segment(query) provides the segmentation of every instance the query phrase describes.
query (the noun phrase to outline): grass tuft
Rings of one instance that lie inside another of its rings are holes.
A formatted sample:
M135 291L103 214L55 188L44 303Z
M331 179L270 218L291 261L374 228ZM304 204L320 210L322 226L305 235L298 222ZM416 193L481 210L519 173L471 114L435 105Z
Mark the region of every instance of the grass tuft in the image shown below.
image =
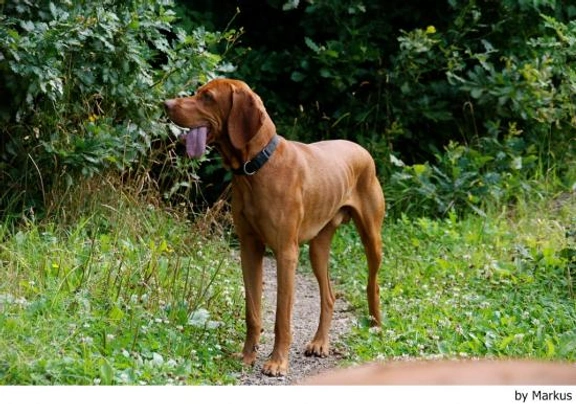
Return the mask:
M176 213L170 213L144 202L107 185L84 199L84 209L76 208L74 213L79 219L74 223L63 220L64 225L53 219L38 223L29 222L12 234L4 234L4 241L0 248L0 269L4 275L0 281L0 384L213 384L232 383L240 367L230 354L238 349L241 339L242 289L236 261L231 254L224 234L210 238L205 231Z

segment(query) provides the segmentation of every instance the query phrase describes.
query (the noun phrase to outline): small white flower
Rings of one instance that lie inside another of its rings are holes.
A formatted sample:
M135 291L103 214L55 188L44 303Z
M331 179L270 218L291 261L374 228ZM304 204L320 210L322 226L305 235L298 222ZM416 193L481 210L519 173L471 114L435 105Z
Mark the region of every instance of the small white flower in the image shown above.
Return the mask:
M128 383L130 382L130 378L128 374L126 372L122 372L119 377L121 383Z
M152 354L152 358L149 363L155 366L161 366L164 364L164 360L162 356L162 355L159 354L155 352Z
M83 336L82 338L81 336L81 341L83 344L90 345L93 343L93 338L92 338L88 336Z
M166 363L167 366L171 368L173 368L177 366L177 361L171 358L172 359L169 359Z
M205 309L201 308L190 314L188 321L188 324L197 327L203 327L208 321L210 316L209 312Z
M223 325L224 323L220 321L207 321L206 323L206 327L209 329L215 329Z

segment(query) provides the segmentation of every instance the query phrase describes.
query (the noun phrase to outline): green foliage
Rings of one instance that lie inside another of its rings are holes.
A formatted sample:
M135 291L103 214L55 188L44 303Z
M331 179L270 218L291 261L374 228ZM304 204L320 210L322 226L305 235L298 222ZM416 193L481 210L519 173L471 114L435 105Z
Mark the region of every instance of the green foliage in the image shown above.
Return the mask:
M185 219L138 203L117 190L114 205L94 206L90 216L78 217L75 225L29 223L11 236L4 223L0 223L0 236L3 240L0 252L0 269L3 275L0 284L0 384L37 385L118 385L215 384L232 383L241 365L229 355L241 346L242 288L236 262L230 254L225 238L207 238Z
M490 42L484 41L485 51L471 56L479 63L466 72L466 77L461 77L455 74L449 74L450 80L462 90L469 94L478 106L490 108L492 115L496 112L496 116L502 120L518 120L526 130L527 139L535 143L543 137L550 136L561 145L570 145L567 140L573 140L575 126L572 89L576 83L576 77L570 63L576 55L572 46L576 39L576 25L573 21L565 25L551 17L542 16L541 24L542 28L537 36L530 38L522 52L509 53L499 52ZM493 118L484 125L494 125Z
M475 147L450 143L443 152L436 155L436 164L418 164L406 167L400 160L394 160L402 169L393 174L388 185L386 194L391 206L391 216L402 214L416 215L443 216L453 211L460 214L471 210L485 217L487 209L492 209L530 197L535 199L543 197L547 191L546 187L554 180L534 181L535 174L540 168L539 152L534 145L528 145L512 124L506 137L501 142L493 137L480 138Z
M503 217L491 214L484 218L472 215L460 220L453 214L442 220L401 218L387 223L384 230L385 254L380 277L383 324L382 330L370 329L367 321L359 321L346 343L353 361L402 358L479 357L522 357L563 360L574 360L576 343L576 314L574 301L576 240L573 233L576 224L574 199L563 199L532 205L527 209ZM367 273L360 240L353 231L343 228L334 241L332 258L335 279L353 306L366 313L365 285Z
M551 1L535 2L514 0L490 4L473 0L413 5L402 2L357 1L287 2L269 0L260 12L275 16L280 13L290 24L272 27L267 38L249 36L251 30L264 23L248 8L240 11L248 14L243 21L247 32L243 42L251 48L238 50L242 56L238 72L262 91L287 128L293 127L293 118L310 119L316 130L298 131L298 135L313 139L320 137L356 137L359 130L363 134L374 132L375 136L394 135L392 140L403 139L423 141L416 149L441 145L443 140L456 140L458 136L468 136L475 133L466 125L476 112L472 101L481 89L463 86L456 78L472 75L479 69L492 69L499 73L506 69L507 61L515 58L524 64L531 58L547 53L552 64L555 42L550 43L546 52L534 51L534 38L550 38L550 24L562 27L559 32L569 45L569 31L563 23L576 13L576 8ZM523 116L523 102L533 101L528 93L525 100L519 100L515 116ZM288 79L298 85L281 87L273 83L279 78ZM502 87L501 93L509 94L503 87L507 83L493 76L491 85ZM563 62L568 51L565 46L559 51L558 66L567 66ZM490 114L491 120L505 116L505 110ZM454 123L458 125L464 133L455 132ZM487 110L475 119L480 122ZM284 122L284 113L292 113ZM540 17L541 12L551 17ZM568 68L563 77L570 75Z
M163 156L152 154L151 143L169 143L166 125L159 119L162 115L161 101L182 92L189 91L216 71L220 57L205 51L219 37L200 28L187 34L171 26L176 18L170 1L153 2L143 1L121 2L109 0L101 2L75 2L53 3L9 2L3 6L4 13L0 18L0 71L4 80L0 87L3 97L0 106L0 183L3 190L0 199L0 210L6 211L10 204L25 208L46 204L51 187L76 185L80 178L111 170L125 172L145 159L150 162Z
M453 33L439 34L432 27L403 34L394 77L404 83L401 88L402 94L414 100L410 103L415 114L420 110L422 117L435 121L458 122L458 118L446 103L465 93L467 101L462 104L467 118L459 122L462 138L456 143L451 139L442 153L434 152L435 161L406 167L392 175L388 193L392 201L400 203L399 212L409 210L417 214L444 214L454 207L459 212L467 211L467 207L483 215L486 206L500 206L522 198L522 194L529 192L536 196L563 185L572 188L575 161L576 117L573 105L573 89L576 84L576 75L569 61L575 57L572 45L576 40L576 26L573 22L564 24L551 17L542 16L537 34L524 44L498 44L509 48L499 49L488 39L481 39L481 49L474 49L471 43L454 43ZM442 69L447 73L441 82L421 79ZM401 128L411 127L411 122L405 120L398 124Z
M574 158L573 141L575 134L573 101L570 89L574 86L574 72L569 62L574 56L570 45L576 36L573 23L565 24L549 16L535 14L541 9L550 9L551 2L531 7L523 3L519 5L519 14L513 22L504 14L510 12L514 2L503 2L496 17L471 0L466 7L459 8L454 25L442 31L431 26L425 31L421 29L403 33L399 38L400 50L396 56L391 80L399 90L403 101L392 107L398 123L405 131L402 135L414 139L423 139L424 133L413 132L422 128L422 121L431 123L432 132L426 133L438 139L465 140L477 137L501 137L511 123L517 126L528 143L542 147L553 138L554 144L550 151L554 156L543 156L545 160L554 159ZM507 35L504 40L500 24L506 24ZM488 26L486 20L497 20L499 24ZM459 130L460 139L454 134L455 125ZM481 41L470 37L482 37Z
M238 63L238 74L256 86L263 93L271 112L286 135L305 141L310 141L335 137L355 139L363 135L366 144L376 139L381 128L379 124L386 115L383 94L387 73L384 67L382 37L390 36L391 28L385 18L372 18L376 15L382 17L385 7L375 2L329 0L313 3L268 1L270 9L281 10L290 21L295 21L291 35L292 42L286 42L283 29L272 31L268 40L257 49L250 43L251 51L239 48L242 58ZM278 85L278 80L292 82L290 86ZM255 72L254 66L260 67Z

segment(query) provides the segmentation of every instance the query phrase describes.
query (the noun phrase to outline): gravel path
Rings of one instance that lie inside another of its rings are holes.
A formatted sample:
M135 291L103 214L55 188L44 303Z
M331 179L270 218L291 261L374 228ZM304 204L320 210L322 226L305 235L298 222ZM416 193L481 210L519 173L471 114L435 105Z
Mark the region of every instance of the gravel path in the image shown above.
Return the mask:
M284 377L271 377L263 375L261 371L264 362L272 351L274 339L274 325L276 301L276 265L273 259L265 256L264 265L263 316L263 325L264 331L261 338L256 366L249 368L245 368L240 376L239 385L288 385L297 383L304 378L335 367L344 355L346 348L339 340L350 328L352 324L352 319L346 304L341 298L337 298L331 328L331 353L327 358L305 357L304 352L306 345L313 336L317 328L319 316L319 294L317 282L313 274L309 273L297 273L296 280L296 293L293 311L292 327L293 339L290 351L290 365L288 375Z

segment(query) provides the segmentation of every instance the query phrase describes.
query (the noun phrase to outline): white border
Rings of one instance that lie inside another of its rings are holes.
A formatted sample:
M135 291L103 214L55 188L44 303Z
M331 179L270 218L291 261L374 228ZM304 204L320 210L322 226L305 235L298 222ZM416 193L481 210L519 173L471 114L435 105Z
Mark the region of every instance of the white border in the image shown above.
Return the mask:
M272 404L333 404L339 403L354 404L405 403L479 404L526 403L540 402L534 392L541 391L568 394L572 399L563 399L562 402L576 402L576 386L394 386L370 386L366 387L354 386L347 387L341 386L231 386L227 387L205 386L191 386L185 387L165 386L124 387L37 386L0 386L0 403L5 404L142 404L216 403L251 404L270 402Z

